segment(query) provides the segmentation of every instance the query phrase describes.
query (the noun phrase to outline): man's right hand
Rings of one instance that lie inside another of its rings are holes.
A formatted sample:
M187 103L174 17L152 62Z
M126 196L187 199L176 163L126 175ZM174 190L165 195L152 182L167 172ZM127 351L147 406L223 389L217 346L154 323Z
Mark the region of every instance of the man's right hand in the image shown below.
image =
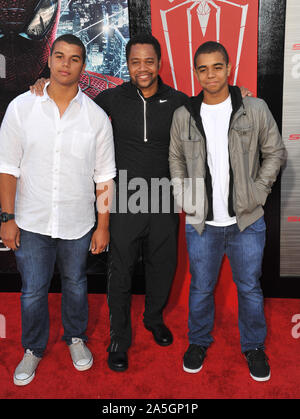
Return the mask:
M31 92L32 93L38 96L43 96L43 90L45 85L49 80L50 79L40 78L35 83L35 84L29 87Z
M0 234L0 236L4 245L9 248L13 250L17 250L19 248L20 244L20 231L17 225L14 220L11 220L4 223L1 223Z

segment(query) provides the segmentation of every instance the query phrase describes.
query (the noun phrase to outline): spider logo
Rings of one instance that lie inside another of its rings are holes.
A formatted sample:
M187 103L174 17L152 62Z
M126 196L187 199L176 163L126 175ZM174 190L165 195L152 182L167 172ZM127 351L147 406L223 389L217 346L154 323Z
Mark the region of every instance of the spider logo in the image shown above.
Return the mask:
M195 94L193 68L192 33L192 12L196 11L199 23L203 36L204 37L212 15L212 9L215 9L216 37L216 41L220 43L220 32L222 8L224 4L233 7L241 9L241 18L239 30L238 43L234 77L234 84L236 84L239 68L240 59L242 50L245 29L248 10L248 4L242 5L225 0L186 0L166 10L160 10L165 40L167 48L169 61L171 69L174 86L177 90L177 83L174 66L172 47L170 38L168 22L167 18L172 12L181 7L188 6L186 10L187 18L189 55L192 92L193 96ZM175 0L168 0L171 3Z

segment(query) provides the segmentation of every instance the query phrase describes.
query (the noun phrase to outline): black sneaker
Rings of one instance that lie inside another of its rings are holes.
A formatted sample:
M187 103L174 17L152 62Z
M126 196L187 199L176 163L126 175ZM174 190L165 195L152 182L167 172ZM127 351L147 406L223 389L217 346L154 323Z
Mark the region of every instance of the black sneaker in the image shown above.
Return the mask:
M199 372L202 368L203 364L203 361L206 355L206 348L205 347L194 344L190 344L188 349L184 355L183 360L184 360L183 364L183 368L185 372L191 373L195 373Z
M248 363L249 368L250 372L250 376L255 380L260 382L267 381L270 379L271 375L270 371L270 367L268 363L268 358L265 353L263 349L256 349L254 350L250 350L245 352L245 356Z

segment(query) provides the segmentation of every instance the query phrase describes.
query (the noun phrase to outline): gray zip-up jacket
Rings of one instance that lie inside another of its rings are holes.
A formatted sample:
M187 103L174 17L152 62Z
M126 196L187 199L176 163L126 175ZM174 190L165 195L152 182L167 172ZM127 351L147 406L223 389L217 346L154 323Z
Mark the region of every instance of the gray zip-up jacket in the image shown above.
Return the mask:
M238 226L241 232L264 214L263 206L280 169L286 158L285 148L275 121L265 102L260 99L250 97L242 98L239 88L229 86L233 109L228 134L229 144L230 182L229 186L228 211L230 216L236 216ZM177 205L185 211L187 221L201 234L205 225L205 221L213 220L212 186L209 168L207 163L206 138L200 114L200 110L203 99L203 91L196 97L192 97L186 105L182 106L175 111L171 128L171 139L169 153L169 161L174 195Z

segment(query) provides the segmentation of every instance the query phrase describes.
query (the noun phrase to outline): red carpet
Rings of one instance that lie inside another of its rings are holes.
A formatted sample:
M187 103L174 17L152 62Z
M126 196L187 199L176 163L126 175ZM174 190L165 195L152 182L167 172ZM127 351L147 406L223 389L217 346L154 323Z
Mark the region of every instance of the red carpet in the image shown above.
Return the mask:
M0 312L6 318L6 338L0 338L0 399L30 399L34 398L47 399L91 399L179 399L270 398L274 399L287 398L300 398L300 339L292 338L292 328L296 325L291 321L294 314L300 313L300 300L278 299L266 299L265 309L269 331L266 346L272 373L271 381L264 383L257 383L250 378L247 364L240 352L236 310L219 304L216 310L216 320L214 334L215 342L209 350L202 370L197 374L187 374L182 369L182 357L187 347L187 309L182 305L170 303L165 314L166 323L172 329L174 336L174 344L163 349L154 343L151 333L145 330L142 323L144 297L134 295L132 300L133 344L129 352L130 369L122 374L110 371L106 363L107 354L106 350L109 340L109 328L106 296L102 294L90 294L89 346L94 355L94 366L89 371L79 372L74 369L65 343L61 341L62 330L60 316L60 294L49 294L51 322L51 334L46 354L39 366L34 381L26 387L15 387L12 379L14 370L23 354L20 342L20 310L19 293L0 293Z

